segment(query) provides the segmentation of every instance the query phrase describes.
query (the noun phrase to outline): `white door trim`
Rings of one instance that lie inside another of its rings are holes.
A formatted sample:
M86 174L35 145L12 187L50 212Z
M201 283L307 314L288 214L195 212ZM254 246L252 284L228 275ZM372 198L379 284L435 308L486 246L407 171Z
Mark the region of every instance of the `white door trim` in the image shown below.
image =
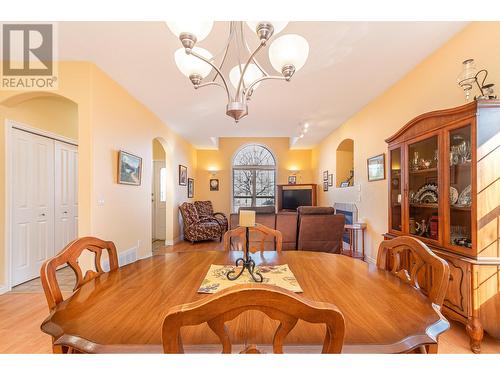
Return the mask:
M12 287L12 238L11 234L12 226L12 206L13 192L11 187L12 177L12 130L17 129L41 136L78 146L78 142L76 140L62 136L40 129L35 128L20 122L8 119L5 119L5 203L6 201L4 214L5 222L5 256L4 271L6 282L4 285L0 285L0 294L11 291Z

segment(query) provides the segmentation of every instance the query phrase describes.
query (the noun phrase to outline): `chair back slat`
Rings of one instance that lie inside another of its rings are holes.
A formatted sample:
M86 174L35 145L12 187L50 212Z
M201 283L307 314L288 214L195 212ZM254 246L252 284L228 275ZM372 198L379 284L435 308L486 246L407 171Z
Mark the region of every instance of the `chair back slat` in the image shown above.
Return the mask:
M419 275L423 272L432 272L432 282L428 292L428 296L432 303L438 306L442 306L448 287L450 270L448 263L433 253L426 244L415 238L407 236L401 236L390 240L382 241L379 247L377 259L377 264L378 268L388 271L394 275L415 288L420 290L419 279Z
M232 320L245 311L255 310L260 311L280 323L273 338L273 353L283 353L283 343L288 334L295 326L298 320L302 320L312 323L321 323L326 325L326 332L323 344L322 353L340 353L343 345L345 329L345 322L342 314L335 305L329 303L315 302L306 299L280 287L268 285L250 285L246 284L233 286L195 302L174 307L167 312L162 325L162 342L165 353L183 353L181 334L181 327L197 325L207 322L212 331L218 336L223 348L222 353L231 353L231 344L225 323ZM258 352L255 348L246 352Z
M59 266L66 264L74 271L76 278L76 282L73 290L75 291L87 282L95 278L104 272L101 263L102 253L105 249L108 254L110 271L118 269L118 260L116 248L113 242L109 241L104 241L94 237L83 237L72 242L65 247L60 253L44 262L41 268L41 281L48 305L50 311L64 300L56 276L56 271ZM83 275L82 270L77 260L85 249L95 254L94 264L96 271L89 270Z
M280 231L269 228L266 226L257 223L255 227L250 227L249 230L250 234L255 233L259 234L258 245L254 246L250 245L250 252L269 250L270 249L265 249L265 244L266 240L270 237L274 237L275 249L278 253L282 251L282 242L283 244L282 234ZM246 243L245 239L246 235L246 227L238 227L228 231L224 235L224 250L229 251L233 249L231 248L232 242L232 238L239 238L238 242L242 245L242 249L235 249L244 251L245 249Z

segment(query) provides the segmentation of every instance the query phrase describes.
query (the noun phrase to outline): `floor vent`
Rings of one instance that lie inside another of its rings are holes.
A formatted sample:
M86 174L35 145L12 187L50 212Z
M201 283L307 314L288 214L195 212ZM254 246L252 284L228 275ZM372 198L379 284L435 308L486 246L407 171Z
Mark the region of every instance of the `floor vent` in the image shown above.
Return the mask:
M137 259L138 250L137 247L135 247L119 253L118 254L118 263L120 267L124 266L131 263L135 262ZM106 259L102 262L103 271L108 272L109 270L109 261L110 260Z

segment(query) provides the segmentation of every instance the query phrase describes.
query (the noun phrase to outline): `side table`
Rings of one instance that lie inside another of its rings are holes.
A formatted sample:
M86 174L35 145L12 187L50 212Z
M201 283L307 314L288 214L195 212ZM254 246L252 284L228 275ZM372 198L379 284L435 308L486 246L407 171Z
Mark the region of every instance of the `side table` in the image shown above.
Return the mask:
M365 230L367 226L366 223L354 223L352 224L345 224L344 228L345 232L349 235L349 246L347 249L343 249L342 254L348 256L365 260L364 235ZM358 237L361 233L361 252L359 251L358 246Z

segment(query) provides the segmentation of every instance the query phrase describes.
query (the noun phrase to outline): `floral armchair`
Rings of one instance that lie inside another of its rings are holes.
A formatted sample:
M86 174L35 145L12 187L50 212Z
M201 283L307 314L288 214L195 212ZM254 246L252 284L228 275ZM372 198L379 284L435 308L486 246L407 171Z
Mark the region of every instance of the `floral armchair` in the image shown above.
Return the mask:
M184 239L193 243L197 241L216 239L222 240L222 237L224 233L222 227L217 220L206 216L200 216L194 204L185 202L179 207L183 219L184 229Z
M228 229L228 220L225 214L218 212L214 213L213 206L211 201L195 201L194 204L198 213L199 217L208 217L213 219L217 221L221 226L224 234Z

